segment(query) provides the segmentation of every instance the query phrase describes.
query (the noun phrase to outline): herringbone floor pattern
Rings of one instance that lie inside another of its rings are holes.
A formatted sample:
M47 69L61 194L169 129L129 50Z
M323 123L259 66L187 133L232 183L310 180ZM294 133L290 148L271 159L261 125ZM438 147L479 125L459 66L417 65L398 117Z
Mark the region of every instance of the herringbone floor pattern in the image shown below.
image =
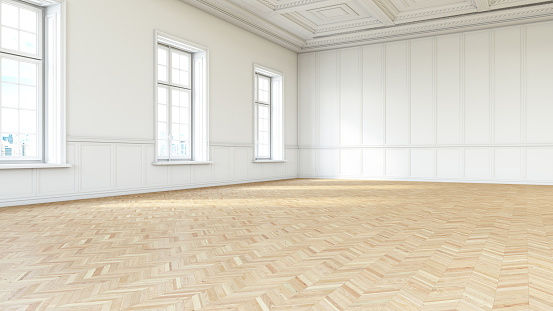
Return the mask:
M37 205L0 209L0 310L337 310L553 310L553 187L539 186L394 182L331 180L290 180L283 181Z

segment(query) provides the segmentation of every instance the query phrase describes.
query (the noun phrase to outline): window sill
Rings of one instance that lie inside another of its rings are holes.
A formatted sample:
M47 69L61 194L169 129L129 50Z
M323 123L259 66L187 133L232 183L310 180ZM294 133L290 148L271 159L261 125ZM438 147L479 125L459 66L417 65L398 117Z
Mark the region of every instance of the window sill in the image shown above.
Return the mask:
M23 163L19 164L0 164L0 170L7 169L43 169L50 168L70 168L73 166L70 164L61 164L39 163L32 163L24 164L26 163Z
M155 161L157 162L153 162L152 165L157 166L161 166L180 165L206 165L213 164L213 162L211 161Z
M254 160L251 162L256 163L284 163L288 161L286 160Z

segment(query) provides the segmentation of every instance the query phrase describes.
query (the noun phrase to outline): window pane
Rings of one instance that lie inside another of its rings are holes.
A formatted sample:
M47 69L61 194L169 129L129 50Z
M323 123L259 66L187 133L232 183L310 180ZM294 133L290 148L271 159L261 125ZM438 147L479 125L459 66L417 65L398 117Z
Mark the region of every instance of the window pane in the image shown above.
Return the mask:
M37 65L35 64L20 62L20 83L35 86L37 81Z
M13 133L5 133L1 135L1 139L0 143L1 143L0 155L3 156L9 157L11 156L15 156L16 147L18 144L18 135Z
M167 67L160 65L158 65L158 80L164 82L168 82L167 73L168 75L167 68Z
M2 110L1 108L1 123L0 130L3 132L19 132L18 117L18 110L14 109L7 109L3 108Z
M172 68L180 69L180 55L178 53L174 52L172 52L172 60L171 58L172 64Z
M2 3L1 7L2 15L1 13L2 25L3 25L15 28L19 28L19 16L18 7L6 3Z
M258 82L258 86L259 90L265 91L268 92L269 90L269 79L261 76L257 76L259 77Z
M158 156L163 157L167 157L167 142L165 141L158 141Z
M14 29L3 27L2 26L1 35L2 39L1 41L2 47L7 49L16 50L16 52L19 48L19 31Z
M180 117L181 123L186 124L190 124L190 120L189 109L187 108L180 108Z
M180 125L178 124L173 124L172 127L172 131L171 135L172 135L171 139L174 140L179 140L180 134Z
M18 108L19 96L18 91L18 85L6 83L2 83L1 90L1 105L4 107L9 107Z
M261 103L262 102L268 103L269 101L269 92L260 90L258 94L258 99Z
M163 122L158 122L158 139L167 139L167 123Z
M163 87L158 87L158 104L166 105L167 103L167 89Z
M188 92L184 91L182 92L181 93L180 102L180 106L183 107L190 107L191 93L192 92Z
M190 77L189 72L185 71L180 71L180 84L189 87L190 85Z
M171 83L180 84L181 84L180 77L180 73L178 69L174 69L173 67L171 75Z
M2 77L1 76L2 81L17 83L18 81L19 74L18 73L18 62L14 60L3 58L1 63L2 71L1 69L2 75L1 73Z
M262 119L268 119L269 117L269 107L264 105L258 105L258 117Z
M158 48L158 64L160 65L167 66L167 51L163 48Z
M21 52L32 54L37 54L37 38L36 34L33 34L25 32L20 32L20 46L19 48Z
M20 96L20 108L37 110L37 91L36 87L25 86L21 85L19 88Z
M178 107L177 106L173 106L172 109L172 120L170 120L174 123L180 123L180 112Z
M182 54L180 57L180 69L188 72L189 70L190 72L190 55L186 54Z
M36 135L20 135L20 154L21 156L30 157L36 157L37 155L37 144Z
M37 116L36 111L25 110L21 110L19 111L20 121L20 133L35 134L36 134L37 124Z
M158 105L158 121L163 122L167 122L167 106L165 105Z
M190 129L189 125L181 125L180 128L180 138L178 138L182 141L188 141L190 137Z
M259 143L260 145L264 144L268 144L270 143L270 139L269 134L268 132L260 132L259 135Z
M175 89L172 89L171 96L172 97L171 100L173 104L174 105L178 105L180 101L180 91Z
M268 145L259 145L258 148L258 157L263 158L269 158L270 156L270 150Z
M33 33L37 33L37 14L36 12L24 9L20 9L20 29Z

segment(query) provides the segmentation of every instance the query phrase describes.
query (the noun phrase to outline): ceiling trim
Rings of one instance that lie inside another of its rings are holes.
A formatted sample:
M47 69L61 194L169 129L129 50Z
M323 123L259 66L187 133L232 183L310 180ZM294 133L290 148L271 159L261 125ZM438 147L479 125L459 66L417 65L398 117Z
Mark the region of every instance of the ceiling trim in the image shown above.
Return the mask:
M306 40L260 17L240 6L225 0L179 0L184 2L276 43L298 53L302 53L346 47L423 37L433 35L452 33L456 32L542 21L553 19L553 1L528 5L491 10L484 3L488 0L472 0L475 6L465 8L469 11L461 15L441 17L420 21L402 21L407 15L411 18L416 17L418 13L414 12L404 15L396 16L395 25L390 25L391 17L383 9L378 13L372 12L376 18L382 22L381 27L374 25L356 28L352 31L341 33L323 34L310 27L296 25L304 32L308 30L315 30L312 38ZM255 0L273 9L282 8L309 3L314 0L306 0L289 2L277 5L269 0ZM506 1L513 0L493 0L491 5ZM443 8L446 14L450 8ZM439 10L435 10L436 14L440 14ZM381 16L388 16L389 20ZM375 6L380 8L380 4ZM290 18L290 14L285 14ZM333 27L323 27L328 29ZM367 0L363 2L372 2Z

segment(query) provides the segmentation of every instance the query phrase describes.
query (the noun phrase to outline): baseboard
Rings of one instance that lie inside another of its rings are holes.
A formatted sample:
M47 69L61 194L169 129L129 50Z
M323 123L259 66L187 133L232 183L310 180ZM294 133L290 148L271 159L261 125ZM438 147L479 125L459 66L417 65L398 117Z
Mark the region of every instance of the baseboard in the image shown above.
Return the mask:
M372 178L370 177L348 176L328 176L306 175L299 175L298 178L311 179L331 179L354 180L362 180L385 181L399 181L422 182L455 183L469 183L492 184L509 184L532 185L553 185L553 181L540 181L528 180L524 181L516 180L488 180L466 179L449 179L427 178L414 178L376 177Z
M0 207L17 206L23 205L47 203L67 201L77 200L98 198L120 196L137 194L159 192L201 188L218 186L233 185L269 181L293 179L297 178L297 176L280 176L282 177L264 178L256 178L233 180L229 180L210 182L204 182L192 184L163 186L154 186L145 188L141 188L120 190L113 190L97 192L77 193L27 198L20 198L0 201Z

